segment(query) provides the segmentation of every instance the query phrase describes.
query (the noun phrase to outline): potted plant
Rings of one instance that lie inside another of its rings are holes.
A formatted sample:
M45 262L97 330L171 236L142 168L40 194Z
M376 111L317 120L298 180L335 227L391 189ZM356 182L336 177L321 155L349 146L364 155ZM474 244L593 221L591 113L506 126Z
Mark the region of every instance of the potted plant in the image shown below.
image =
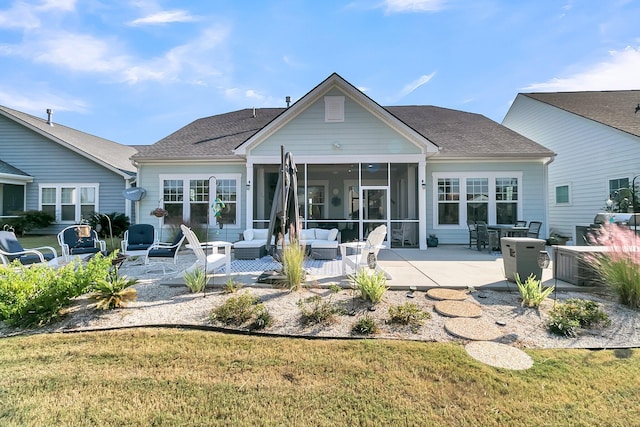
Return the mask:
M428 238L427 239L427 247L437 247L438 245L438 237L435 235L437 234L430 234Z

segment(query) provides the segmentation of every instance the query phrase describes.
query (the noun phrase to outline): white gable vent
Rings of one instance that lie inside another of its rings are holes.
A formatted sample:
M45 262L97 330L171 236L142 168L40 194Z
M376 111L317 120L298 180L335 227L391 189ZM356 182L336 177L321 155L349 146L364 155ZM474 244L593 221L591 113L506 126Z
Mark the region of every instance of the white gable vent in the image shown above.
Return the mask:
M324 96L325 106L325 122L344 122L344 106L345 96Z

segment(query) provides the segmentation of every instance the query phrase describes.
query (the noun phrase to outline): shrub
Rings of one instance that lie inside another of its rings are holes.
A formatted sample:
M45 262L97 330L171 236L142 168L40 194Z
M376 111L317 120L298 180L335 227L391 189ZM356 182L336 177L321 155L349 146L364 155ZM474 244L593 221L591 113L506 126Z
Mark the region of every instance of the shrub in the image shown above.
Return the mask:
M608 251L589 255L585 259L593 268L599 281L603 284L612 288L618 296L621 303L633 308L640 308L640 251L637 251L637 237L633 231L616 225L604 225L592 235L590 243L607 247Z
M554 286L543 288L541 280L536 279L536 275L532 274L527 278L525 282L521 281L519 274L516 273L516 281L522 300L522 305L535 308L539 307L543 300L549 296L554 289Z
M232 277L228 278L224 286L223 287L223 293L235 293L242 288L242 284L234 281Z
M305 252L305 246L294 242L294 243L285 246L282 251L281 257L285 279L283 285L292 291L299 290L305 278L304 264Z
M389 310L390 322L410 326L413 333L417 332L418 328L423 325L425 319L431 319L431 314L421 309L416 303L406 303L404 304L390 307Z
M369 315L365 315L365 316L361 318L354 324L352 328L352 332L356 334L367 335L374 334L378 332L379 328L374 318Z
M99 237L103 239L111 236L111 232L113 233L113 237L122 237L130 225L130 221L126 214L114 212L107 214L99 214L94 212L87 221L91 227L95 229ZM111 231L109 227L109 220L111 223ZM110 218L108 219L103 215L106 215Z
M184 277L185 283L186 285L192 293L203 292L206 286L207 280L207 276L205 272L204 268L196 268L193 270L185 272Z
M250 330L258 330L263 329L269 327L273 324L273 318L264 305L265 304L257 304L254 313L254 319L250 326Z
M569 337L576 337L580 328L587 328L600 325L607 326L611 323L607 314L600 309L598 304L592 301L579 299L568 299L565 303L557 305L550 313L551 320L546 325L552 333Z
M91 297L97 300L96 309L102 309L104 310L123 307L128 302L135 301L138 292L130 286L136 285L137 279L130 279L125 276L118 276L118 271L115 267L105 279L98 280L93 286L94 291Z
M388 290L387 284L387 280L383 272L376 271L374 272L368 272L366 269L362 268L355 273L357 274L349 276L349 280L356 289L360 291L361 298L374 304L379 303L387 290Z
M4 320L11 325L28 327L47 324L58 317L62 309L70 304L72 299L85 293L97 282L106 278L112 265L111 261L116 255L107 257L97 254L85 265L75 262L56 269L46 265L23 266L18 261L14 261L8 268L0 268L0 320Z
M252 295L246 292L235 297L230 298L222 305L212 310L210 316L210 320L222 323L226 325L230 325L239 326L251 319L260 308L258 302L258 297Z
M52 224L55 220L54 216L47 212L33 210L18 213L18 218L12 218L7 220L7 224L11 226L14 229L15 233L21 235L32 230L37 229L45 228Z
M334 316L338 313L338 309L333 305L331 301L324 300L320 295L315 295L305 299L300 299L297 303L301 313L301 323L306 326L312 324L325 324L330 323L334 320Z

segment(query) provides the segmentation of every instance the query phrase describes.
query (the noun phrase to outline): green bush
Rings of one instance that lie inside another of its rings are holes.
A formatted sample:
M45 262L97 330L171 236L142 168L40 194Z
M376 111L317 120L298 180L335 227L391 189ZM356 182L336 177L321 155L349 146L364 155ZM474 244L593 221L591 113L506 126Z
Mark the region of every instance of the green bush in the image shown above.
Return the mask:
M95 292L90 296L97 300L96 308L105 310L122 307L128 302L135 301L138 292L130 286L136 285L137 279L130 279L125 276L119 276L117 268L113 268L109 273L107 278L96 281L92 287Z
M260 330L269 327L273 324L273 318L264 305L265 304L257 304L254 313L254 319L249 328L252 330Z
M372 272L367 271L367 269L363 268L357 271L355 275L348 276L353 287L361 292L361 298L374 304L379 303L388 289L387 284L387 280L383 272L376 271Z
M374 318L370 315L366 315L361 318L354 324L352 328L352 332L356 334L367 335L374 334L378 332L379 328Z
M242 283L236 282L232 279L234 278L229 277L223 287L223 293L235 293L241 289L242 287Z
M431 319L431 314L423 310L416 303L406 303L404 304L390 307L389 310L390 322L409 326L414 334L424 323L424 319Z
M538 280L534 274L532 274L527 278L525 282L522 282L518 273L516 273L515 278L516 278L516 282L522 298L522 305L535 308L539 307L543 300L549 296L554 289L554 286L543 288L541 280Z
M124 233L130 226L130 221L126 214L114 212L107 214L98 214L94 212L87 221L91 227L95 229L99 237L103 239L111 236L111 232L113 233L113 237L123 237ZM111 222L111 231L109 227L109 219ZM110 218L108 219L103 215L106 215Z
M211 311L210 316L210 321L219 322L226 325L240 326L259 314L264 317L262 313L264 309L264 304L258 304L259 298L246 292L235 297L229 298L225 303Z
M77 262L55 269L47 265L22 266L18 261L14 261L9 267L0 267L0 319L12 325L29 327L47 324L57 318L63 308L71 304L72 299L89 291L94 284L108 276L111 265L111 260L115 255L107 257L97 254L85 266Z
M40 229L45 228L52 224L55 220L54 216L47 212L32 210L18 213L20 214L17 218L8 219L6 223L12 227L17 235L22 235L26 232L29 232L35 229Z
M193 293L203 292L206 286L207 280L207 276L205 272L204 268L197 268L193 270L185 272L184 277L185 283L189 290Z
M588 328L601 325L606 326L610 325L610 320L607 314L600 309L598 304L592 301L579 299L567 299L565 303L559 304L549 313L551 318L546 325L552 333L568 337L576 337L580 328Z
M300 299L297 303L301 313L301 323L306 326L312 324L325 324L330 323L335 319L335 315L340 311L332 304L331 300L325 300L319 295L315 295L305 299Z

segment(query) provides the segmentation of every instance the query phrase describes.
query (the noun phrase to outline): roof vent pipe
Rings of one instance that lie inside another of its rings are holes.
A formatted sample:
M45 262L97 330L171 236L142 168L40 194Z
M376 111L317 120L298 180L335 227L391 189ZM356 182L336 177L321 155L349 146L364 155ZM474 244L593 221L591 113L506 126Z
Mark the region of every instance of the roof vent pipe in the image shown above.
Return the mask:
M47 124L51 126L53 126L52 117L53 113L52 109L46 109L47 116Z
M286 96L285 99L287 106L288 109L289 107L291 102L291 98L290 96Z
M252 116L254 119L256 116L256 109L257 108L253 107Z

